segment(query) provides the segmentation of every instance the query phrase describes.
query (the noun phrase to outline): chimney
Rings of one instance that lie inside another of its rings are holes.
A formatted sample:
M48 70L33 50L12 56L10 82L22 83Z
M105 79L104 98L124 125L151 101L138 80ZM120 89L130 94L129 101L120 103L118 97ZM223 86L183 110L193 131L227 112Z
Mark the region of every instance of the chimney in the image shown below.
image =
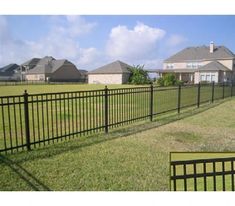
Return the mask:
M210 53L213 53L214 51L214 42L212 40L210 43Z

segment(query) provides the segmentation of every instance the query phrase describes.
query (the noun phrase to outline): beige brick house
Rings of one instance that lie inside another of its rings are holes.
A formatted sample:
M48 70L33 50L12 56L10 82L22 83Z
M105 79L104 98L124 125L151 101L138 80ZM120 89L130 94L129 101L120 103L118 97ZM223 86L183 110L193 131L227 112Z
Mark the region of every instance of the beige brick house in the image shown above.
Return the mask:
M60 60L56 60L55 58L49 56L43 57L45 58L40 59L36 62L35 63L34 67L27 69L28 65L29 67L31 65L24 64L25 68L26 67L25 71L27 71L25 74L25 80L30 81L79 81L82 77L82 75L73 63L65 59Z
M116 61L98 68L88 73L88 83L91 84L120 84L127 83L129 79L131 73L128 69L132 67L127 64L118 60L119 61Z
M227 48L223 46L216 46L211 41L210 46L190 47L186 48L172 56L164 61L162 74L171 73L175 73L178 79L188 83L198 83L203 81L212 82L212 81L217 82L229 81L234 80L235 74L235 56L232 51Z

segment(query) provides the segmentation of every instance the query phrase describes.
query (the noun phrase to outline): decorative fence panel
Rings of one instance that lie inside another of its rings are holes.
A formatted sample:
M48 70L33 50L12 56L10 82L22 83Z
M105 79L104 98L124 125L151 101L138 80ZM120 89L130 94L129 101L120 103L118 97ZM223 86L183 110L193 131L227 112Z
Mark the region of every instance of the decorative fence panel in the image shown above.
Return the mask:
M171 190L176 191L234 191L235 184L234 179L235 169L234 167L235 157L230 157L228 158L202 159L194 160L175 161L171 161Z
M64 140L80 136L104 131L106 133L111 129L140 120L148 119L152 121L154 117L160 114L176 110L179 114L182 108L194 106L198 107L203 103L211 103L219 99L230 97L235 95L235 89L233 84L213 84L203 84L161 88L151 85L151 86L131 88L109 89L107 88L99 90L38 94L28 94L26 90L23 95L13 96L0 96L0 152L30 150L31 148Z

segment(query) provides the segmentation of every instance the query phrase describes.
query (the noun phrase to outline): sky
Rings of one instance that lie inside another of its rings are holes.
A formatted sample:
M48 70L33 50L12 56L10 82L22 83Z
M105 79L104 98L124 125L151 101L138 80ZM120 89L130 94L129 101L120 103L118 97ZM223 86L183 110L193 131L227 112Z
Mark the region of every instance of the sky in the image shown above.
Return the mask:
M204 16L174 15L137 15L118 15L114 16L108 15L73 16L37 15L16 15L8 16L0 15L0 67L13 63L20 64L34 57L41 58L45 56L52 56L57 59L67 59L72 62L80 69L92 70L98 67L116 60L120 60L131 65L145 65L145 69L161 69L163 61L167 58L185 47L207 45L212 41L217 45L224 45L235 53L235 16L214 16L208 15Z

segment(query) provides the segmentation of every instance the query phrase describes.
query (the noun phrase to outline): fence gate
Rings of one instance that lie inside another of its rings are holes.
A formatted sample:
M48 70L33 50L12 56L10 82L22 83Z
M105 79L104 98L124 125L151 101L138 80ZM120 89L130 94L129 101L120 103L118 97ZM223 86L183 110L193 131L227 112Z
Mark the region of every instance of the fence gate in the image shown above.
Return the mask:
M234 191L234 185L235 187L234 178L235 171L234 166L235 157L230 157L228 158L201 159L193 160L171 161L171 171L170 184L171 190L176 191Z

